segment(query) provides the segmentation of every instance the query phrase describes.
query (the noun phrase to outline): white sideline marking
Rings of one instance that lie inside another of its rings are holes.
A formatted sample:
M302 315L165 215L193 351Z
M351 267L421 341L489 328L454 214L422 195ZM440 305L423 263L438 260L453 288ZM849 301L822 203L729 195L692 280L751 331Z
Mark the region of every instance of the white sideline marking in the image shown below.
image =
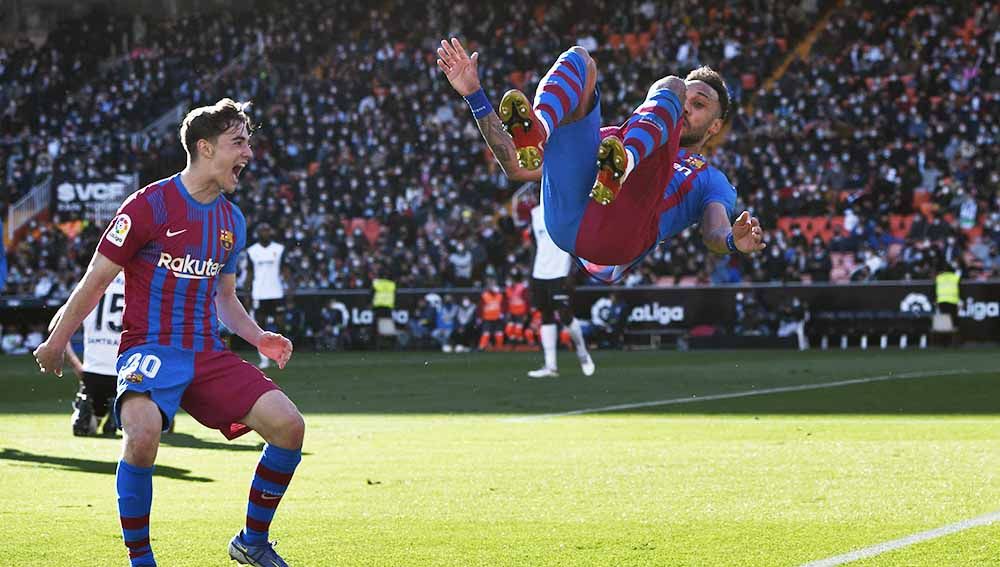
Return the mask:
M976 527L992 524L1000 520L1000 510L991 513L897 539L881 543L840 555L803 564L799 567L834 567L847 563L876 556L880 554Z
M782 393L832 388L874 382L973 373L967 369L953 369L949 370L919 371L875 376L830 382L796 385L700 396L693 396L681 398L622 404L575 410L564 412L507 418L503 421L526 422L568 416L613 411L692 403Z

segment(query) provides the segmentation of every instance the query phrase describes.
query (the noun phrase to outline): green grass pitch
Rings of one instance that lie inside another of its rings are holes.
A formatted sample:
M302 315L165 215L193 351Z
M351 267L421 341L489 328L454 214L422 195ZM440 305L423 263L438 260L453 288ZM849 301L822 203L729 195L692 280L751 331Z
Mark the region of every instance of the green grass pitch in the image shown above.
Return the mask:
M561 378L535 381L524 375L541 362L537 353L457 355L406 353L297 354L287 369L270 373L307 415L306 454L271 527L280 552L294 566L796 566L1000 510L1000 349L960 351L742 352L596 352L597 375L583 378L572 354L560 354ZM69 404L75 389L74 379L38 375L30 357L0 357L0 532L0 566L127 566L118 523L113 477L121 441L108 438L73 438L69 426ZM228 566L227 541L242 526L250 477L258 456L260 439L252 434L231 443L181 413L175 434L165 436L158 460L151 525L152 542L161 566ZM1000 564L1000 523L968 530L859 561L858 566L975 566ZM892 375L916 373L904 378L818 389L552 417L544 415L583 409Z

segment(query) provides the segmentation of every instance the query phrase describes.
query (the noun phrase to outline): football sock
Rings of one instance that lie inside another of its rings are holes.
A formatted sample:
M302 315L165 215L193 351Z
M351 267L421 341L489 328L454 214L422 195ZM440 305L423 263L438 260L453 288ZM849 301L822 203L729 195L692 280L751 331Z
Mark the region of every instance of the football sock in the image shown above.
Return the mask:
M116 479L119 512L124 541L129 553L130 564L132 567L156 565L149 537L149 519L152 497L152 479L153 467L145 468L133 466L122 460L118 464Z
M253 545L259 545L267 542L269 527L276 510L298 464L301 460L301 449L292 450L266 444L251 484L246 520L246 528L243 534L244 542Z
M546 324L541 326L541 339L544 355L544 363L546 368L553 369L557 369L557 360L556 356L557 340L557 324Z
M623 143L628 155L626 170L626 177L639 162L644 159L662 145L668 142L671 136L679 136L679 129L674 129L681 124L680 119L683 112L679 98L669 89L664 88L649 93L648 97L633 113L622 128Z
M578 106L585 83L586 73L586 66L582 56L572 51L565 51L557 60L538 84L533 105L546 130L547 138L561 122L566 115L572 113Z
M569 327L570 335L576 350L577 356L581 361L587 359L588 353L586 343L583 337L582 328L579 320L574 317Z

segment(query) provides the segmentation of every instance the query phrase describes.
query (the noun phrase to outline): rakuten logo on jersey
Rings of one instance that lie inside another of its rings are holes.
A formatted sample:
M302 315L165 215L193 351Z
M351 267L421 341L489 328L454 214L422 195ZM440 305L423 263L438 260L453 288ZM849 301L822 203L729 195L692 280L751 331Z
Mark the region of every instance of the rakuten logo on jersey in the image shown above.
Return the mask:
M633 323L658 323L661 325L668 325L672 322L680 322L684 320L684 310L683 306L661 306L657 301L653 303L634 307L629 315L628 322Z
M193 259L190 254L183 257L174 257L167 253L162 251L157 267L163 267L169 269L175 277L191 279L207 279L215 276L220 272L222 265L211 258L204 260Z

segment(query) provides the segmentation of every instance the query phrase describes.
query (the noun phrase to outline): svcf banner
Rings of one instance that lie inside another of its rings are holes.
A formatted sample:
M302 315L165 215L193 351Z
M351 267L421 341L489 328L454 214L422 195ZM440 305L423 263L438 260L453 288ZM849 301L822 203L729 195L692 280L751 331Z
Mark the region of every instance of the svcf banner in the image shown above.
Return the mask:
M57 179L53 182L52 213L57 214L61 221L67 221L88 219L106 222L125 198L137 189L137 175L133 174L120 175L98 178Z

